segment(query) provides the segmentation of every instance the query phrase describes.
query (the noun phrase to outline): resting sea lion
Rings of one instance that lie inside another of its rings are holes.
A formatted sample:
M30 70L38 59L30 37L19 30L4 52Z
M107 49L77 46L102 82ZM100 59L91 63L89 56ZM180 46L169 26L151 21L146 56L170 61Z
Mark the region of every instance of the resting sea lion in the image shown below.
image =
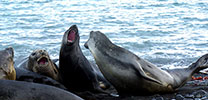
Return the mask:
M190 79L193 74L203 69L208 67L208 54L207 54L203 56L197 61L191 65L187 68L182 69L166 70L162 70L149 62L137 56L131 52L125 49L114 44L102 33L98 31L94 32L92 31L88 40L85 44L85 47L88 48L94 57L96 62L106 79L115 87L119 94L124 95L122 94L139 95L143 95L155 93L168 92L172 92L176 90L182 86Z
M60 80L59 73L59 72L55 63L53 63L53 62L50 58L49 54L48 53L46 50L37 50L33 51L30 55L29 58L25 60L19 65L18 66L18 67L27 69L27 70L38 73L39 74L47 76L52 78L58 81Z
M89 62L83 54L79 45L79 39L80 39L77 26L75 25L74 25L70 27L65 33L62 40L62 43L60 51L59 62L59 69L61 77L63 80L63 84L69 89L75 91L83 91L90 90L95 91L100 90L99 84L97 78L97 76L94 71L92 67Z
M8 47L10 48L6 48L5 50L1 50L0 53L0 79L13 80L17 79L16 78L16 72L14 68L14 62L13 60L14 56L14 52L12 47Z
M18 81L22 81L36 83L49 85L57 87L62 89L67 90L67 88L63 85L57 81L49 77L42 75L39 74L28 70L21 68L17 67L15 68L16 72L16 80Z
M10 80L0 80L0 100L84 100L76 95L61 89L54 87L51 86L34 83L25 82Z

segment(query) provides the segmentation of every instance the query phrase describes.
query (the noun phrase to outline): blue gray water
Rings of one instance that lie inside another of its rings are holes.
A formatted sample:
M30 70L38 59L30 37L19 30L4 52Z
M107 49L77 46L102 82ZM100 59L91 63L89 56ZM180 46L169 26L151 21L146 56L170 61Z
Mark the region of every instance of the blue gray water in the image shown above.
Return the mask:
M58 58L61 44L62 36L69 27L74 24L78 26L81 38L80 44L84 53L88 59L93 60L89 50L85 49L83 45L88 38L89 32L93 30L96 31L98 30L106 34L114 43L127 49L133 52L139 56L159 66L168 68L173 67L182 67L187 66L202 55L208 52L208 0L0 0L0 49L3 49L11 45L15 50L15 60L19 60L24 57L28 56L34 49L45 49L48 51L52 58Z

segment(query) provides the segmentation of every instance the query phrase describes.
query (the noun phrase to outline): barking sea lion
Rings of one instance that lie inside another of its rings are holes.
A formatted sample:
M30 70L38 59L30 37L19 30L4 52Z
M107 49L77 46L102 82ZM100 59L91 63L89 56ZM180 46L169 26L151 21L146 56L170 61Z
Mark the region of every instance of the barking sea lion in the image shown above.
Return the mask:
M19 67L24 68L30 71L35 72L39 74L47 76L53 78L55 80L59 81L60 79L59 72L55 63L51 60L49 55L47 51L45 50L37 50L33 51L30 55L29 58L24 61L23 62L20 66L19 64Z
M85 90L95 91L100 90L100 88L96 73L95 72L90 63L83 54L79 45L79 39L80 39L77 26L75 25L73 25L65 32L63 37L62 42L59 59L59 69L62 80L63 78L63 83L65 86L71 90L78 91L87 91Z

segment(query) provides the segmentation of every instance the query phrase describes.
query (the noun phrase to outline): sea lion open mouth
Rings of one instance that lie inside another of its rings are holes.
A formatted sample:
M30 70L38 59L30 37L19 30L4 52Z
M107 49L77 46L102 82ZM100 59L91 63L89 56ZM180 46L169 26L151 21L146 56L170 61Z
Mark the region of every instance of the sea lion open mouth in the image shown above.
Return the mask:
M46 57L40 57L37 61L39 65L47 65L48 63L48 58Z
M67 39L69 40L66 40L70 43L72 43L75 39L76 31L75 30L71 30L68 34L68 38Z

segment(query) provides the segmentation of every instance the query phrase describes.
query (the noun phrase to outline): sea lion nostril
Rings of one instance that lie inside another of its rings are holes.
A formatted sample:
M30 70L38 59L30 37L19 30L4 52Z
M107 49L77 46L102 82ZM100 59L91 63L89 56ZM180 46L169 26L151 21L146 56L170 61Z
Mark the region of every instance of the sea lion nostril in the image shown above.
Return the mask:
M89 49L88 46L87 41L84 45L85 48Z
M45 52L41 52L42 55L46 55Z

